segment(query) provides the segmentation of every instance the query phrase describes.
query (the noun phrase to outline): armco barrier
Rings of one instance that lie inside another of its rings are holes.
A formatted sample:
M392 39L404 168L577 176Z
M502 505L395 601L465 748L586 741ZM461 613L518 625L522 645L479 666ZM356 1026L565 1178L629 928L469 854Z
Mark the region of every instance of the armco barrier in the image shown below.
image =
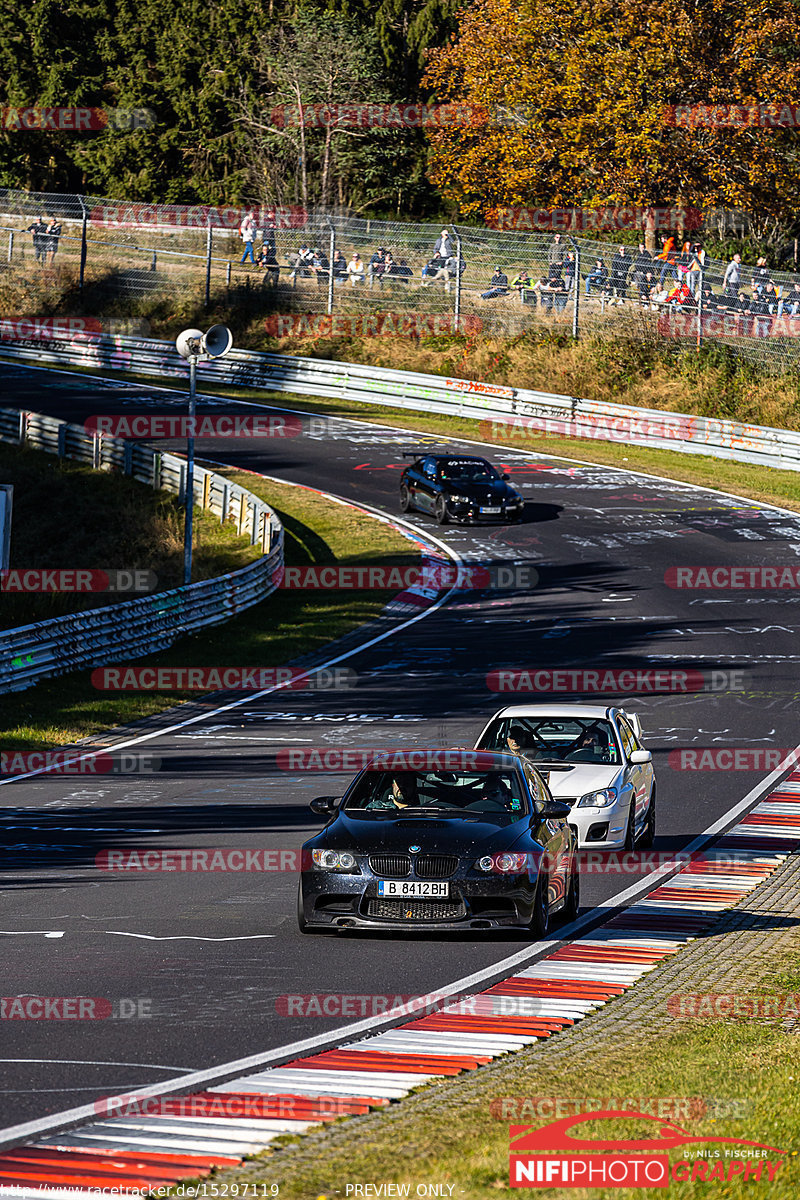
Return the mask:
M169 647L179 637L203 627L219 624L257 603L276 589L275 577L283 564L283 528L272 509L248 491L196 464L193 489L196 503L236 523L238 532L250 534L251 544L260 544L264 554L255 562L229 574L175 589L0 632L0 693L22 690L47 677L153 653ZM4 407L0 411L0 439L87 463L97 469L118 469L140 481L185 496L186 463L174 455L101 434L88 434L83 428L46 416Z
M798 432L689 415L611 404L474 381L353 364L233 350L225 358L199 364L200 378L207 384L238 384L246 387L327 397L341 397L353 401L502 422L522 420L529 432L624 442L628 444L668 449L791 470L800 470L800 436ZM117 369L157 377L186 377L186 366L171 343L149 339L82 335L77 338L46 338L27 341L0 341L0 355L43 363Z

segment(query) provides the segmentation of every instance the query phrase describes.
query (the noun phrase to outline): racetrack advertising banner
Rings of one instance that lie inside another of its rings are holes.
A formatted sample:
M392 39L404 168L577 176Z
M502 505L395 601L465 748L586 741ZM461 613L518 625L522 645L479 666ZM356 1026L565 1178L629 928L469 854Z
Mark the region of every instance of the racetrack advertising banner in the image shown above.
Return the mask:
M667 1188L673 1183L696 1182L746 1182L771 1184L784 1162L785 1150L758 1142L728 1137L696 1136L672 1121L628 1110L603 1110L572 1115L538 1128L528 1125L509 1126L510 1184L511 1188ZM648 1122L639 1138L627 1140L609 1133L605 1138L595 1122L612 1121L611 1130L618 1120ZM669 1151L691 1146L682 1160L671 1161ZM589 1125L586 1135L571 1130Z

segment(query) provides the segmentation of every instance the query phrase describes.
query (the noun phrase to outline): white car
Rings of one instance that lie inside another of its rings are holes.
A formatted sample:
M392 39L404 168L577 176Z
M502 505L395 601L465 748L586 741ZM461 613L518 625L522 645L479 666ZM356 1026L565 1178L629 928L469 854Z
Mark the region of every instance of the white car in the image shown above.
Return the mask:
M531 760L547 781L552 797L571 804L569 822L577 835L579 849L633 849L636 844L650 848L654 839L656 790L651 753L643 747L639 718L623 709L599 705L522 705L509 706L495 713L478 738L476 749L505 750L521 754Z

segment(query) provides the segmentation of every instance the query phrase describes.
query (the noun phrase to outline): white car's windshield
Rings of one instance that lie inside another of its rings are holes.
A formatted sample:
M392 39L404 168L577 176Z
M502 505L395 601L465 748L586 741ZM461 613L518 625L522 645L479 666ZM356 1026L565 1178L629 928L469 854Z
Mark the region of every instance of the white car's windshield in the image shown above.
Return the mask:
M536 762L613 764L620 762L620 752L611 722L604 718L566 717L521 717L501 718L491 726L482 740L481 749L519 753Z

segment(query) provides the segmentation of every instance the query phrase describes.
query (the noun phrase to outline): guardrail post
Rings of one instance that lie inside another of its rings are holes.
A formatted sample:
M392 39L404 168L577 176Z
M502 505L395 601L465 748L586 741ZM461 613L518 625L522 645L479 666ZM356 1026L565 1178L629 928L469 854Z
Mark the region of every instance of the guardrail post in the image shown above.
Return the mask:
M151 264L149 269L152 274L156 271L157 261L157 253L153 249L152 254Z
M206 311L209 307L210 301L211 267L213 229L209 215L208 220L207 236L206 255L205 303Z
M28 413L24 410L20 410L19 415L19 428L18 443L21 447L25 444L27 432L27 421Z
M57 448L57 454L59 458L64 458L66 455L66 441L67 427L66 423L59 424L57 436L58 437Z
M133 454L134 446L132 442L126 440L124 444L123 453L123 473L127 476L133 475Z
M229 486L227 483L223 483L222 488L221 511L221 524L224 524L227 518L229 501Z
M13 256L14 238L14 231L9 231L8 246L7 257L7 261L11 264Z
M79 294L83 295L85 276L85 269L87 258L88 249L87 244L87 229L88 215L83 196L78 196L82 211L81 236L79 275Z
M95 432L92 439L93 469L99 469L101 462L101 440L102 436L99 432Z
M229 289L231 281L231 273L232 265L229 260L227 265L226 274L226 285Z

